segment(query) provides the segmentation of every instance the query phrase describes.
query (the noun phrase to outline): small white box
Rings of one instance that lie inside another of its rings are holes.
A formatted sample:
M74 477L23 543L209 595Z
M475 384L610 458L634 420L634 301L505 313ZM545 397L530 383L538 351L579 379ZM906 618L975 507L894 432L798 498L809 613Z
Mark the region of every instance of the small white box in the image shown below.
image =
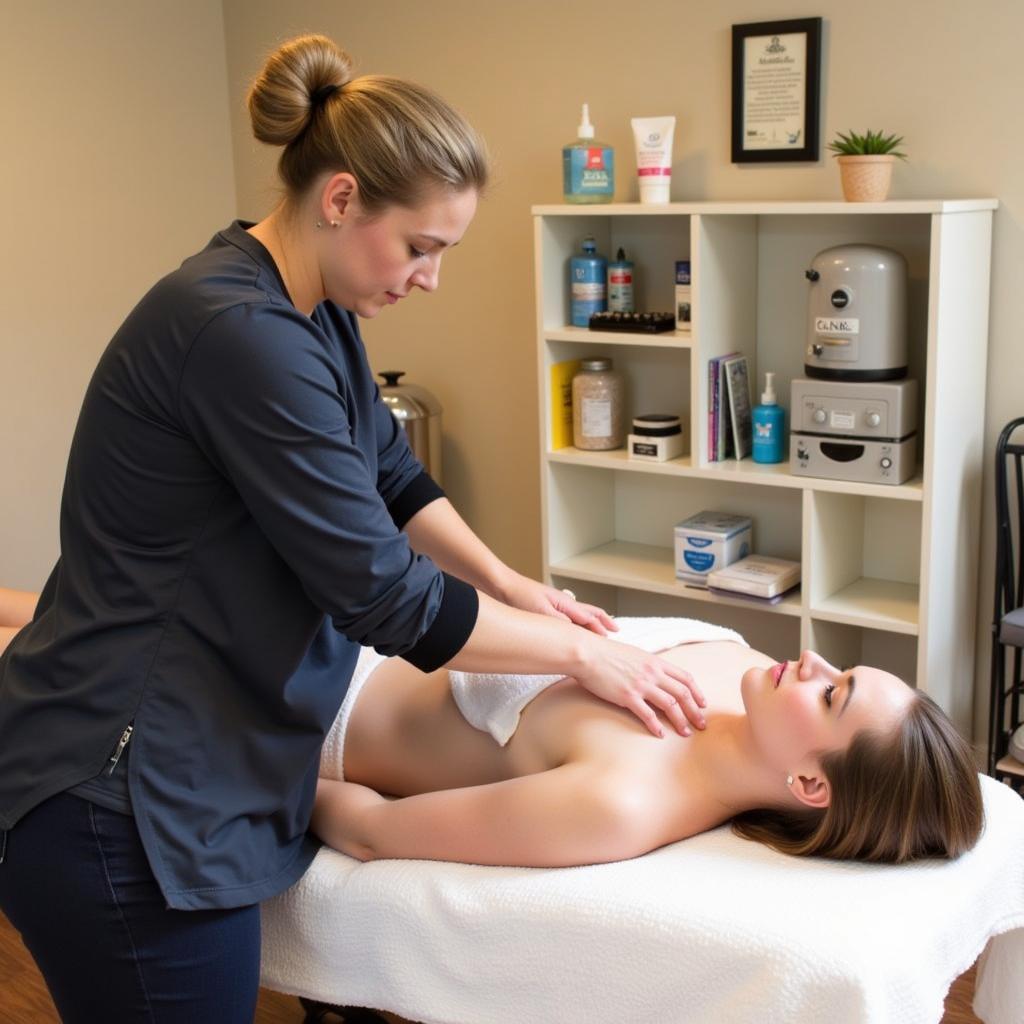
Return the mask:
M752 523L750 518L711 511L704 511L676 525L674 531L675 568L677 578L706 586L708 574L749 555L751 549Z
M684 438L682 433L665 436L653 436L633 434L629 434L627 444L628 456L630 460L661 462L681 456L684 452Z

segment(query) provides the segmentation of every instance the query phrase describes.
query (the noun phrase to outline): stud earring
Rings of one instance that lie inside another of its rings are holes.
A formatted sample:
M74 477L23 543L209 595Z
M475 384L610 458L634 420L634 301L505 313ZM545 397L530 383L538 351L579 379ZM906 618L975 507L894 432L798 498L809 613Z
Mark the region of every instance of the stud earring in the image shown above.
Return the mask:
M332 228L337 228L335 227L339 226L339 222L331 220L333 221L330 222Z
M787 786L792 786L794 782L794 777L791 775L787 775L786 782Z
M322 229L323 225L322 221L318 220L317 220L315 225L317 229Z

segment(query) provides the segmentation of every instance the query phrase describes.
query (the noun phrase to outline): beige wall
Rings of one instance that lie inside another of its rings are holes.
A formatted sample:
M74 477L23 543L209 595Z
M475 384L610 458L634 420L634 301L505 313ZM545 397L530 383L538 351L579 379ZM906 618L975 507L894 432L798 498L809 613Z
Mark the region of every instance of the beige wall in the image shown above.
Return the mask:
M222 10L209 0L175 0L174 4L139 0L36 0L16 3L3 1L2 22L5 41L0 69L0 133L3 139L0 186L4 201L4 243L0 251L0 423L3 445L0 457L0 584L40 588L58 553L57 516L67 453L86 382L111 334L148 287L234 216L235 194L231 160Z
M985 0L974 6L951 0L826 0L786 8L754 2L705 3L647 0L628 5L600 0L528 0L507 4L451 0L358 4L321 0L224 0L237 188L241 215L258 218L271 203L272 153L252 142L241 106L244 83L258 68L262 53L287 36L306 30L330 34L355 57L358 71L398 74L430 84L463 110L485 135L495 159L495 184L463 246L447 258L440 293L418 298L364 326L374 368L400 367L439 396L445 409L445 487L473 527L507 561L532 575L540 572L539 488L530 204L560 201L560 147L575 133L580 101L589 101L599 134L617 148L619 200L635 200L629 117L673 113L677 118L673 199L840 198L835 161L774 167L734 166L730 162L730 25L774 17L822 16L826 19L822 83L822 129L826 140L838 129L886 128L904 134L911 161L896 168L893 198L996 196L1002 202L995 224L986 434L990 451L1000 425L1024 410L1024 361L1019 340L1017 291L1024 258L1024 138L1018 128L1024 69L1017 50L1024 28L1024 7L1015 0ZM991 501L987 499L979 597L977 738L984 733L992 561ZM986 466L986 495L991 491L991 470Z
M560 146L573 135L581 100L589 101L600 134L615 144L620 167L618 199L633 199L630 116L669 113L678 116L674 199L839 197L834 163L740 168L729 163L729 25L776 16L824 15L823 131L873 126L902 132L912 160L897 169L893 197L994 195L1002 201L995 229L987 434L990 448L1001 423L1024 410L1014 296L1024 258L1024 140L1017 128L1024 70L1015 49L1024 29L1024 8L1014 0L983 0L979 5L926 0L822 0L803 9L748 2L701 4L671 0L486 3L479 0L396 0L380 5L319 0L224 0L222 10L212 1L48 3L7 5L4 34L15 41L1 67L6 154L0 169L6 200L0 418L6 437L0 486L5 528L0 541L2 581L37 587L55 555L57 501L70 434L87 377L111 331L146 287L234 214L260 217L274 201L273 153L251 142L242 104L246 84L276 41L301 31L325 31L352 51L359 69L412 77L435 87L465 112L487 137L495 162L495 183L464 245L446 259L440 293L418 297L365 326L371 361L377 369L397 367L438 394L446 410L445 484L455 503L483 538L514 567L536 575L540 566L530 204L560 198ZM985 692L993 530L985 526L979 611L979 708Z

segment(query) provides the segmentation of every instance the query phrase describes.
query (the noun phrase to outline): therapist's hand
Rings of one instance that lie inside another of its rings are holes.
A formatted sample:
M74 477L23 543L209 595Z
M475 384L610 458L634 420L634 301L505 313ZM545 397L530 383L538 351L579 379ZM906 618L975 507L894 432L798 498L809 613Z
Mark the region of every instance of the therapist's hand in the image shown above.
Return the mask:
M706 723L702 708L706 707L706 700L689 673L659 656L608 638L592 637L584 646L582 667L574 672L574 678L591 693L600 698L630 711L656 736L663 736L663 729L654 709L660 710L680 735L691 735L691 726L704 730Z
M551 587L513 571L502 586L500 599L506 604L532 613L548 615L568 621L588 629L601 636L619 630L614 621L602 608L580 602L569 592Z

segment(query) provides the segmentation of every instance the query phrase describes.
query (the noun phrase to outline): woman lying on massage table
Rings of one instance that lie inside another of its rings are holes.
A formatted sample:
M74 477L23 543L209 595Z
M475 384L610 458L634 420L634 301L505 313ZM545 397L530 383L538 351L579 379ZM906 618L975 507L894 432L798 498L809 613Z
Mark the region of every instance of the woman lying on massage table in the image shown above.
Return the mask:
M928 856L953 858L973 846L982 829L982 796L970 749L934 701L884 670L860 665L841 671L810 650L781 664L750 648L735 638L678 644L661 655L699 679L707 700L707 728L684 738L669 728L657 739L632 714L593 697L570 677L550 683L523 707L517 727L505 746L467 721L452 695L468 687L501 686L494 678L463 676L443 669L426 675L400 659L383 660L354 692L343 742L344 781L321 778L311 828L329 845L360 860L414 858L496 865L569 866L631 858L733 819L736 832L788 853L897 863Z

